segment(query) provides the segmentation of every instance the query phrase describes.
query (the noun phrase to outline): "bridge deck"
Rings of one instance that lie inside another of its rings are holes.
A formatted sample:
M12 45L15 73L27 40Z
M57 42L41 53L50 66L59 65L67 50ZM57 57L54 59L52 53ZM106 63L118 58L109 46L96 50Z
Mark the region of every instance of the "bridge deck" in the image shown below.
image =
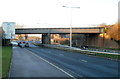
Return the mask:
M16 29L15 33L18 34L42 34L46 33L55 34L65 33L66 34L70 33L70 28L16 28ZM86 33L102 33L102 28L98 27L93 27L95 28L72 28L72 32L73 34Z

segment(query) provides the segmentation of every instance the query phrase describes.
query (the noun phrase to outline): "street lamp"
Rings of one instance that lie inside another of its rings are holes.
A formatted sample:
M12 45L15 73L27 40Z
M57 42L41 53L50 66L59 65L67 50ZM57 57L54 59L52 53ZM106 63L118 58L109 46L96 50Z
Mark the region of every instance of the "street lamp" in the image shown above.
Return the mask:
M70 49L72 46L72 9L74 8L80 9L79 8L81 7L71 7L67 6L63 6L61 7L70 8L71 10L71 15L70 28Z

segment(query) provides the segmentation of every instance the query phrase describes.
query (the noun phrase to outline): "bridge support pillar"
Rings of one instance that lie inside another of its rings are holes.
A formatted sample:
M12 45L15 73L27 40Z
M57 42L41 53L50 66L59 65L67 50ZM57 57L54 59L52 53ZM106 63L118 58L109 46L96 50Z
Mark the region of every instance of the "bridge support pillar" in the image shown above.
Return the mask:
M51 35L49 34L42 34L42 44L51 44Z

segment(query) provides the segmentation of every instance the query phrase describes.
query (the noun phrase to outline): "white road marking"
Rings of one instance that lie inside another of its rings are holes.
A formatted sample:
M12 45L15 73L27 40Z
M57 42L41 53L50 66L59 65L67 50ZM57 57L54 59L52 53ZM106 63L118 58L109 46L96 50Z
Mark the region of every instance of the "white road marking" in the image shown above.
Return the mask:
M84 62L88 62L89 61L83 60L80 61Z
M51 51L48 51L48 53L51 53Z
M59 54L61 56L65 56L63 54Z
M70 77L74 79L76 79L76 78L67 72L55 65L41 57L35 54L30 51L30 53L42 60L46 62L52 66L56 68L64 73Z
M15 48L19 48L17 47L12 47Z

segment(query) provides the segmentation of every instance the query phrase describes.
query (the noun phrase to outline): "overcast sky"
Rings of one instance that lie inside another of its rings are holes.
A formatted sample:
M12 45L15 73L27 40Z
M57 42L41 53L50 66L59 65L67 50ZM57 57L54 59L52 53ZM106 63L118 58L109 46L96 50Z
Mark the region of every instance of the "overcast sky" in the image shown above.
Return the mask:
M24 25L26 27L41 27L39 28L48 27L69 27L71 24L71 13L70 8L65 8L61 6L77 7L80 7L80 9L73 8L72 11L72 27L76 27L85 26L93 24L100 24L104 23L109 24L114 24L118 19L118 3L120 0L0 0L0 24L1 26L2 22L15 22L20 25Z

